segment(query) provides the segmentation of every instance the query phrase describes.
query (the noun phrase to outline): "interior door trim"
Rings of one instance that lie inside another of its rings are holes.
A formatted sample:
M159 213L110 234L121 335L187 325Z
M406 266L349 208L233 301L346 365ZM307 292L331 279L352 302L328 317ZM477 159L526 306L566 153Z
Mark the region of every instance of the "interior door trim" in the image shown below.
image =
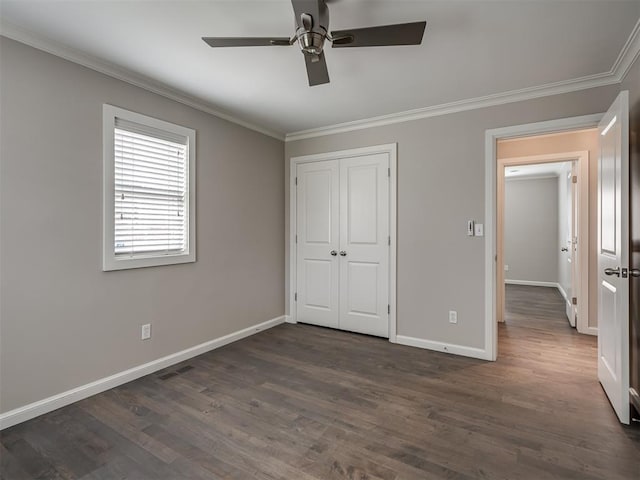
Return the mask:
M296 249L297 214L296 189L296 173L298 164L331 160L336 160L374 154L387 154L389 159L389 175L390 179L389 192L389 232L390 236L389 265L389 341L396 344L397 330L396 299L397 258L397 143L387 144L294 157L290 157L289 172L289 230L288 234L289 240L289 267L288 306L287 323L297 323L296 312L296 302L295 295L297 282L296 273L297 262Z

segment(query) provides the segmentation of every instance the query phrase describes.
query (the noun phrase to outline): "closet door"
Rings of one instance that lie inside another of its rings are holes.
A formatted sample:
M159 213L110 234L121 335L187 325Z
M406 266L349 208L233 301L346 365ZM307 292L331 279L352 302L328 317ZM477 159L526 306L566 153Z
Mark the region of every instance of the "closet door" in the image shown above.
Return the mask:
M385 337L389 337L389 178L388 174L389 162L387 154L370 154L340 160L340 329Z
M301 164L297 168L297 246L296 276L297 292L297 321L335 328L339 328L339 264L342 257L338 256L339 242L339 164L337 160Z

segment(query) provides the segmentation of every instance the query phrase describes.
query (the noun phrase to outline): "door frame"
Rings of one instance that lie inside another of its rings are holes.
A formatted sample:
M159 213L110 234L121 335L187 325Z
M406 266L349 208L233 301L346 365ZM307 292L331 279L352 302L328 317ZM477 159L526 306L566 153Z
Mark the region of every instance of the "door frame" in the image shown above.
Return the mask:
M577 170L578 184L577 200L578 200L577 214L578 232L578 259L577 263L580 274L578 283L572 286L578 293L574 295L580 299L580 313L576 327L578 332L597 336L597 328L589 327L589 277L583 273L589 271L589 174L590 170L589 161L589 151L572 152L527 156L501 159L497 159L497 208L496 237L496 300L497 306L496 315L498 323L504 321L503 315L505 307L504 286L504 208L505 168L509 167L545 163L554 163L576 161L578 166Z
M290 211L289 246L289 315L287 319L288 323L297 323L297 314L295 294L297 283L297 255L296 240L297 224L296 173L298 164L331 160L338 160L366 155L383 153L389 156L389 175L390 179L389 190L389 233L390 237L389 256L389 341L396 344L397 330L396 302L397 236L397 143L380 145L300 156L290 158L289 173Z
M496 258L497 252L496 243L497 235L496 231L497 203L497 140L501 139L569 131L597 127L604 113L588 115L491 129L485 131L485 349L488 354L488 359L495 361L497 357L497 336L498 332L496 288Z

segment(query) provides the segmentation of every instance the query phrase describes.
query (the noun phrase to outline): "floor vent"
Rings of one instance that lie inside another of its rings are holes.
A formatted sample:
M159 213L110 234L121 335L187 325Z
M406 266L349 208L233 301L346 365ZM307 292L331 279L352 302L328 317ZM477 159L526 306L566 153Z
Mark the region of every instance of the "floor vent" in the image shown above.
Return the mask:
M167 373L157 376L162 380L166 380L173 377L193 369L194 367L190 365L189 365L182 367L174 371L171 371Z

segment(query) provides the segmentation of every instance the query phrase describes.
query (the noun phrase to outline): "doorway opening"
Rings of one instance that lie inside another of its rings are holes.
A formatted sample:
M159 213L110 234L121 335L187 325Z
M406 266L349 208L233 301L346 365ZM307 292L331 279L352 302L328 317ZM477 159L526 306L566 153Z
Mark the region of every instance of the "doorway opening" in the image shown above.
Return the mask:
M497 142L497 235L496 278L497 322L504 322L507 297L505 291L535 291L535 289L508 287L515 285L523 287L542 287L555 289L563 300L563 309L568 323L580 333L596 335L594 306L590 299L590 257L596 257L590 247L590 217L595 217L595 209L590 208L590 154L597 149L597 130L591 129L558 134L503 140ZM540 151L561 150L567 147L579 147L585 150L529 155Z
M529 292L533 294L541 289L552 289L552 303L561 298L565 306L557 306L563 311L570 326L584 333L588 327L588 308L582 309L583 305L588 305L588 290L583 294L580 282L581 278L587 279L587 275L581 276L582 270L588 270L588 265L581 265L580 253L587 250L588 242L580 232L580 208L578 194L577 160L531 164L516 163L516 159L500 159L503 185L498 203L501 224L499 269L503 274L501 294L503 304L497 320L505 323L516 292L520 294L520 302L529 300L525 293ZM522 157L528 161L532 157Z
M590 265L596 262L595 250L589 247L595 238L589 226L595 224L598 204L590 196L592 177L591 172L598 165L592 165L590 160L598 156L598 132L596 127L569 131L504 139L498 139L496 146L496 319L499 323L510 322L523 326L536 325L551 335L558 332L569 334L568 326L581 334L597 335L595 301L591 301Z

